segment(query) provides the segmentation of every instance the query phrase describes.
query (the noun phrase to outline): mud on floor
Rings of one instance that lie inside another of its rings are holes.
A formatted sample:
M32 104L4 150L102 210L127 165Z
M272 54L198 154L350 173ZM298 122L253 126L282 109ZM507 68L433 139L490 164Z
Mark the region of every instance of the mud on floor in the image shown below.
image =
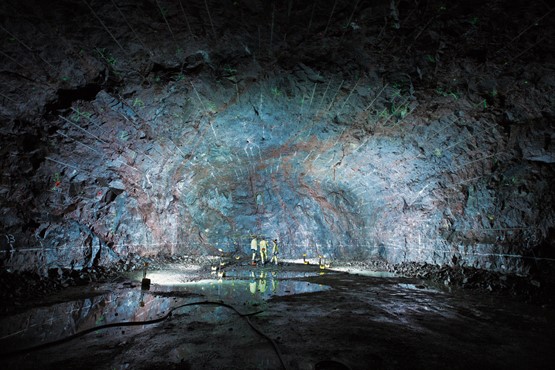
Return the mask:
M369 273L357 275L300 265L257 267L236 265L226 270L226 274L209 276L205 280L188 281L187 272L173 265L148 275L152 282L150 290L141 290L141 275L133 275L127 280L101 286L94 295L34 308L3 319L0 323L1 368L90 369L281 369L347 369L449 368L541 368L546 366L555 338L555 316L553 310L466 292L451 293L428 286L419 280ZM13 352L70 336L86 330L91 332L68 341L37 350ZM139 325L106 327L112 324L140 321ZM155 321L148 326L143 321Z

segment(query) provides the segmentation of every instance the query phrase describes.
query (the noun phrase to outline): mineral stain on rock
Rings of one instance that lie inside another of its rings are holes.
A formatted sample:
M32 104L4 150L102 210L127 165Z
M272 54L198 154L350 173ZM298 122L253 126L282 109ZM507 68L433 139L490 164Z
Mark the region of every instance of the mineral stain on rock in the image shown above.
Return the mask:
M1 314L10 315L47 302L62 289L117 282L121 275L151 264L154 275L174 264L202 266L196 280L208 276L210 264L226 260L230 280L234 262L248 273L234 278L248 284L251 236L279 240L279 261L309 261L323 279L335 278L326 265L373 274L396 273L389 278L415 277L454 294L460 289L509 296L546 307L553 304L555 241L554 55L552 9L547 3L522 1L310 1L192 0L188 1L6 0L0 6L0 282ZM360 365L335 354L308 363L298 359L287 365L309 369L335 362L354 368ZM171 352L183 367L209 366L210 361L188 362L186 357L198 349L186 346ZM380 352L367 353L369 363L388 368L403 367ZM251 368L275 366L258 353ZM259 295L261 280L271 284L270 271L264 280L256 269L254 281ZM333 296L334 288L311 296ZM361 275L356 287L371 280ZM445 353L436 352L435 360L447 358Z

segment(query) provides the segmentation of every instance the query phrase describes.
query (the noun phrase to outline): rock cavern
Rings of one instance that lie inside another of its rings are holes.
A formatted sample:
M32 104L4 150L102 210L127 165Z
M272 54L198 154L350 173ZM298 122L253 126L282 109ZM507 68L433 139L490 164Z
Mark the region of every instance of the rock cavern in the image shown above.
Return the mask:
M7 369L386 369L551 368L555 330L553 304L555 288L555 85L553 6L544 1L334 0L319 1L267 0L4 0L0 6L0 297L0 365ZM260 240L268 240L267 264L260 254ZM278 241L277 263L273 262L273 239ZM250 242L257 237L254 263Z

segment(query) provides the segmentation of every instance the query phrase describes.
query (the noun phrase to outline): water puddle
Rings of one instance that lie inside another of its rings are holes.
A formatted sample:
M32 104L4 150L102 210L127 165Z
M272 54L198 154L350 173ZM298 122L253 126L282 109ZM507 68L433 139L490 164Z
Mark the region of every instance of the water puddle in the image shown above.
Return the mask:
M49 342L64 338L81 331L111 323L130 321L144 321L158 318L166 314L170 308L171 299L157 297L147 291L125 289L85 299L61 303L46 307L35 308L0 320L0 348L5 352Z
M264 271L270 274L274 277L278 277L280 279L288 279L303 278L319 276L321 272L313 271L290 271L274 270ZM241 269L237 269L235 270L225 271L225 278L241 278L239 279L251 278L251 273L255 270Z
M209 299L223 300L229 302L238 302L242 303L256 301L267 300L273 296L279 296L318 292L331 289L325 285L303 281L293 280L289 278L282 278L283 275L290 276L294 274L285 274L276 272L262 271L240 271L232 277L226 274L226 278L203 280L178 284L160 285L156 285L156 278L152 276L152 280L156 290L168 292L173 291L184 291L195 294L200 294Z
M226 276L216 276L212 279L189 281L191 275L184 275L182 271L171 270L165 271L153 271L146 276L151 280L150 290L140 290L140 284L143 274L133 276L138 284L120 286L111 292L89 298L61 303L46 307L35 308L0 320L0 352L4 353L58 340L89 329L109 324L133 321L137 322L155 319L162 317L179 304L197 301L220 301L237 306L265 304L270 297L316 292L332 289L328 286L294 279L303 277L316 276L316 272L301 272L239 269L234 271L226 272ZM138 328L145 326L134 326Z
M352 274L371 277L386 278L400 277L401 276L392 272L372 270L368 270L364 269L349 267L335 267L331 269L334 271L346 272Z
M420 285L411 284L407 283L401 283L397 284L399 287L410 290L416 290L430 292L435 292L439 293L441 292L436 289L433 289L420 284Z
M311 293L330 289L331 287L315 283L299 280L305 278L314 277L327 273L316 270L300 270L295 267L288 270L271 266L263 268L253 268L242 266L221 270L216 266L208 278L198 281L198 275L192 275L174 267L167 269L148 272L147 277L151 280L152 290L168 293L175 292L184 292L201 295L209 299L224 300L231 303L267 300L272 296L279 296L306 293ZM137 272L129 277L139 283L143 277L142 273Z

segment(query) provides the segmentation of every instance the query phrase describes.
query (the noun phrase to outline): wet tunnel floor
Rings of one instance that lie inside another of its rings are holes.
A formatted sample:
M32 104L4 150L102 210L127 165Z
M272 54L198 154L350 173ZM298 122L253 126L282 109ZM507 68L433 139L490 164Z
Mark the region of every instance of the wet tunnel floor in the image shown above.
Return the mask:
M256 267L238 266L226 269L225 276L219 277L216 271L209 279L190 281L196 272L174 264L166 269L149 273L152 284L149 291L141 290L141 274L127 280L101 286L79 298L29 310L0 319L0 369L278 369L282 368L278 354L269 338L276 344L287 369L333 369L331 360L353 369L466 369L470 368L509 369L552 368L552 353L555 342L555 314L553 310L469 292L447 292L428 287L418 280L399 277L358 275L328 270L321 272L317 267L300 265ZM62 338L90 328L90 333L59 344L32 351L9 355L13 351ZM122 326L92 330L106 324L134 321L156 320L171 312L167 319L150 325ZM245 317L218 302L231 305Z

